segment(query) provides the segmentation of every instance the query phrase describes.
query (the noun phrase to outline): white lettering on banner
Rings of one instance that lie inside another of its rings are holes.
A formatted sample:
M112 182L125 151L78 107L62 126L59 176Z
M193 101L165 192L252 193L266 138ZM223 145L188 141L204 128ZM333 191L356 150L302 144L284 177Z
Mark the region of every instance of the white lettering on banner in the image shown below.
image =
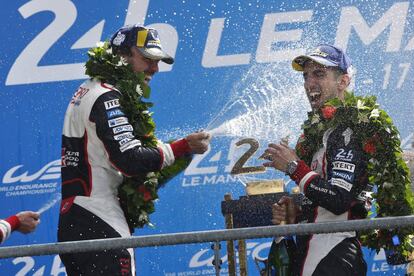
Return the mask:
M193 187L201 185L214 185L221 184L238 183L240 182L238 176L231 174L237 164L240 160L241 156L246 156L246 154L251 148L242 147L238 149L237 143L241 142L237 139L230 141L230 148L225 160L229 162L222 168L220 165L224 158L221 150L212 153L211 146L203 155L196 155L190 164L184 172L184 177L181 183L183 187ZM256 149L249 153L247 159L243 162L254 162L253 160L257 161L259 157L261 153ZM265 171L259 171L254 174L260 174L265 173ZM215 166L211 166L211 164L215 164ZM208 165L204 164L208 162ZM255 154L256 152L260 154ZM220 168L220 173L218 173Z
M373 272L378 272L395 271L399 270L403 271L406 271L408 264L394 265L390 266L387 262L377 263L374 262L372 265L371 270ZM394 273L393 275L395 275Z
M250 54L238 54L218 56L218 52L224 26L225 18L215 18L211 20L211 21L209 30L204 51L202 59L202 66L207 68L229 66L240 65L245 64L249 64L250 60Z
M385 272L391 270L395 271L398 270L406 271L407 269L408 264L406 264L391 266L386 262L386 257L385 253L383 249L382 248L379 252L374 255L373 260L374 262L372 263L371 272Z
M384 15L370 28L357 8L353 6L342 8L341 14L337 30L335 44L341 47L345 50L349 42L352 28L354 29L363 43L368 46L370 44L390 25L390 30L386 48L386 52L394 52L399 50L401 45L407 15L409 6L409 2L400 2L392 5Z
M191 187L203 185L213 185L231 183L237 182L238 180L237 176L234 176L230 174L218 175L213 174L215 175L194 176L190 177L184 177L182 180L182 186L185 187Z
M72 26L76 20L77 16L77 8L71 1L67 0L53 1L55 0L33 0L28 2L19 8L20 14L26 19L35 14L45 11L51 11L54 15L54 20L31 41L19 55L12 66L7 76L5 84L10 85L25 84L88 78L84 72L84 63L77 63L39 66L38 64L50 49ZM174 58L178 44L178 34L173 26L163 23L147 25L147 27L155 28L164 40L163 47ZM95 43L101 39L102 34L105 21L101 20L77 40L70 49L86 48L93 47ZM126 18L126 22L132 21L135 25L138 22L133 20L135 16L143 20L146 16L149 0L130 0ZM161 62L158 69L162 72L171 70L173 66ZM144 14L133 12L134 10L146 12Z
M83 63L75 63L51 65L38 65L48 52L62 36L71 29L77 18L77 8L70 0L55 1L51 0L32 0L19 7L20 14L26 19L38 13L49 11L54 14L54 20L39 33L23 50L16 59L8 72L5 85L14 85L80 79L86 78ZM394 4L373 24L369 26L357 7L353 6L343 7L341 13L336 33L335 44L346 49L353 29L364 44L368 45L375 41L385 30L390 29L386 45L385 52L395 52L401 49L410 2L399 2ZM256 54L256 61L260 63L290 59L295 55L304 52L302 48L289 50L281 49L272 51L272 45L281 42L297 42L301 40L303 29L297 29L285 31L275 31L276 24L306 22L311 20L313 10L306 10L280 13L271 13L265 14ZM249 64L251 60L251 53L224 55L219 56L218 52L221 41L225 18L212 18L209 29L201 63L202 66L208 68ZM156 23L147 26L156 28L163 40L163 45L166 51L174 57L177 49L179 37L177 31L173 26L163 23ZM150 0L130 0L125 20L125 24L137 23L144 24ZM70 49L75 49L88 46L92 41L101 39L105 21L101 20L79 38ZM411 38L404 49L406 51L414 50L414 38ZM160 71L170 71L173 66L160 62Z
M77 11L76 7L71 1L67 0L53 1L55 0L33 0L29 1L19 8L20 14L26 19L35 14L45 11L51 11L54 15L54 20L32 40L20 54L15 61L8 74L5 84L10 85L36 83L86 78L84 71L84 63L80 63L40 66L38 65L44 56L57 40L69 30L75 21L77 16Z
M195 155L195 156L192 161L187 168L184 173L184 175L189 175L206 174L210 174L217 173L218 169L218 166L200 167L199 166L199 165L204 158L211 152L211 147L208 147L207 151L204 154L200 155Z
M313 12L312 10L306 10L308 11L291 12L267 14L265 15L258 44L258 47L256 55L256 61L260 63L269 62L274 62L293 59L294 57L304 53L306 50L301 48L292 50L291 49L274 51L272 49L273 45L279 42L293 42L300 41L302 36L303 31L302 29L298 29L286 31L275 31L275 27L279 24L283 24L301 22L306 22L311 20Z
M58 183L56 182L52 182L50 183L40 183L28 184L12 186L1 186L0 188L0 192L4 192L5 197L17 196L28 195L32 195L45 194L54 193L57 191Z
M147 13L149 4L149 0L130 0L129 3L127 10L126 17L124 23L124 25L132 25L134 24L143 25L145 24L145 20Z
M196 268L204 266L213 266L212 262L214 258L214 252L211 250L203 249L194 254L189 263L189 268ZM251 257L254 261L255 258L263 259L267 257L268 251L271 245L271 242L261 243L251 242L247 242L246 247L246 255ZM221 258L223 263L228 262L228 256L226 255Z
M59 255L55 255L53 259L52 267L51 268L50 273L45 273L46 267L46 265L44 265L39 268L36 267L35 259L32 257L19 257L12 260L12 263L17 266L20 267L22 263L24 264L22 268L15 274L16 276L33 275L61 275L61 274L65 275L66 273L65 267L63 266L60 258Z
M414 50L414 36L407 44L404 50L406 51L410 51Z
M350 172L354 172L355 170L355 165L350 163L345 162L335 161L336 162L332 162L334 171L335 170L341 170Z
M411 63L401 63L397 66L403 70L399 70L396 73L394 69L394 75L399 75L399 78L396 87L397 89L401 89L403 85L408 74L409 70L411 67ZM388 89L388 88L390 81L392 68L392 64L390 63L386 63L388 64L385 64L383 69L385 72L382 88L383 90Z
M6 184L20 182L29 182L33 181L37 179L41 180L52 179L56 179L60 178L60 169L61 159L58 159L47 164L38 171L32 175L28 175L28 170L19 175L14 175L18 169L19 169L24 165L18 165L8 170L3 177L2 182Z
M88 31L82 36L72 45L70 49L82 49L89 48L93 47L96 43L96 42L101 40L102 35L105 22L105 20L102 20L98 23Z

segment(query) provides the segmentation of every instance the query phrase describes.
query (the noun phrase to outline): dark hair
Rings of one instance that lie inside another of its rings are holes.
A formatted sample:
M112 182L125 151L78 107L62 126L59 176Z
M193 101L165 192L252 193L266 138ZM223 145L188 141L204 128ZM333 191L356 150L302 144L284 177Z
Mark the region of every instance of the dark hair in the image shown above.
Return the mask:
M132 54L131 47L112 47L112 50L114 54L119 55L126 56L130 56L128 57L132 56Z
M345 74L347 74L347 73L343 71L343 70L338 67L327 67L329 68L333 71L337 78L338 77L339 77Z

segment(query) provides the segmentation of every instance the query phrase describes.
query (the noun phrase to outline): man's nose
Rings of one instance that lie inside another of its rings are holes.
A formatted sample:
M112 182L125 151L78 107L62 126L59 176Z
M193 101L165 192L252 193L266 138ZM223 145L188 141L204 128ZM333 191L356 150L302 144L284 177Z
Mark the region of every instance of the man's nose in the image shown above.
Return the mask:
M316 83L314 78L310 77L309 77L307 78L306 78L304 82L304 86L307 88L311 88L314 87L315 83Z

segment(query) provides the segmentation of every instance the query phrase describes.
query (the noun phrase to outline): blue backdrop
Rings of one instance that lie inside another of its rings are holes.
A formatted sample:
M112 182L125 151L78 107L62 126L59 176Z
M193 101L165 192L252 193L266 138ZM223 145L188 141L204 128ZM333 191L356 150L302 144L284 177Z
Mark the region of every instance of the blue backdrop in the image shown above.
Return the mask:
M190 132L201 129L212 130L216 135L208 152L194 160L188 169L161 190L156 212L151 217L155 227L137 230L134 235L144 235L225 228L219 204L226 192L237 198L245 193L244 184L252 178L285 178L273 171L237 178L229 174L235 161L245 149L234 145L243 137L255 137L262 145L249 161L250 165L261 164L257 159L267 142L277 141L289 134L293 145L309 106L304 95L301 76L290 69L290 60L321 42L335 44L345 49L353 59L356 70L354 81L355 93L361 95L376 95L381 105L393 118L400 131L404 149L410 150L413 130L413 70L411 64L414 47L413 2L375 1L261 1L257 0L243 1L138 0L122 1L16 0L3 2L0 12L1 23L0 80L2 134L0 138L0 197L1 203L0 218L26 209L38 210L43 207L42 222L35 233L28 235L14 234L3 246L55 242L60 190L60 142L64 111L73 93L84 78L83 63L86 59L86 51L100 40L105 40L121 25L133 23L151 25L159 30L164 46L177 60L173 66L161 65L161 71L152 82L152 101L156 103L153 109L159 138L164 140L181 137ZM137 249L137 275L215 275L211 261L214 255L209 243ZM1 275L66 275L58 256L42 256L0 260ZM383 255L365 250L370 275L404 275L406 265L388 266ZM254 257L266 257L270 244L268 239L247 240L249 268L250 275L259 275L253 262ZM223 275L227 274L227 265L223 243Z

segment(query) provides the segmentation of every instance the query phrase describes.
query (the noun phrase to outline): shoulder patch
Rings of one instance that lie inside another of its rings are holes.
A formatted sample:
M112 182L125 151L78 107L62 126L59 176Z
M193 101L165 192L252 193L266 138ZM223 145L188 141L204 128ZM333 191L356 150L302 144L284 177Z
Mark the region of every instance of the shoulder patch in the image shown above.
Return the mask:
M107 114L107 118L109 119L119 116L125 116L125 114L118 108L114 109L112 109L106 112Z
M119 101L119 99L112 99L114 100L105 101L104 104L106 110L112 109L120 106Z
M128 124L129 122L127 118L125 117L120 117L116 118L113 119L109 120L108 119L108 123L109 127L115 127L121 125Z

